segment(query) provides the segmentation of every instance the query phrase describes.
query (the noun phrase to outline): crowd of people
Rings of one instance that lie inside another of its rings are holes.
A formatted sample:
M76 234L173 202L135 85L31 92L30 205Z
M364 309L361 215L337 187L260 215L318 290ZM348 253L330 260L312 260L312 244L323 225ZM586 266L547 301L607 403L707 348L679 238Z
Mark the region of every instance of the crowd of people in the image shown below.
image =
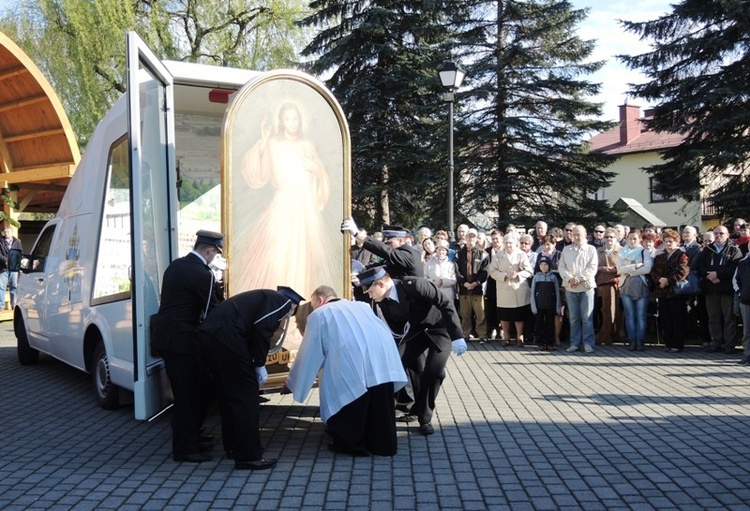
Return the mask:
M459 224L455 240L449 240L447 232L421 228L413 235L407 232L402 242L416 253L423 264L423 277L433 282L458 309L464 338L482 343L497 339L505 346L523 346L533 341L541 350L555 350L569 340L567 351L594 352L597 344L626 343L630 350L645 350L650 317L658 318L650 329L664 342L664 351L675 354L684 350L686 337L696 334L706 352L734 353L742 336L742 365L750 364L750 322L747 317L750 292L749 258L750 228L743 219L735 219L732 231L722 224L701 234L695 226L685 225L678 230L645 224L639 229L624 225L594 225L589 233L585 226L568 223L562 228L551 227L539 220L529 232L510 224L505 231L493 229L487 233ZM383 263L380 258L357 241L352 248L352 258L364 267Z

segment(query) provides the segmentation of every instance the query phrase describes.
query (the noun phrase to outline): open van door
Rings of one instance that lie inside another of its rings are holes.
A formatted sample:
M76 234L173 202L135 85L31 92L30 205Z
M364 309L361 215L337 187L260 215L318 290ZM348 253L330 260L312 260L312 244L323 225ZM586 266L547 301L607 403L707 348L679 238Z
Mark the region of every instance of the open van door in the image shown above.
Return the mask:
M128 32L127 37L127 85L131 183L132 283L132 298L134 357L134 406L136 419L143 420L155 416L169 404L167 377L162 359L151 354L150 346L150 319L158 310L162 275L177 252L176 217L176 176L174 150L174 96L172 75L135 32Z

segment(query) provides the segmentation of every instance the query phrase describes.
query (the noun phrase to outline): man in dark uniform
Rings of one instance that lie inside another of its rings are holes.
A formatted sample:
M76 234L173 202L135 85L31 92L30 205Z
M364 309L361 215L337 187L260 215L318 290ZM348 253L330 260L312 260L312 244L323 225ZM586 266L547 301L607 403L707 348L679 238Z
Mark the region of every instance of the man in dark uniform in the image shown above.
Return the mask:
M175 461L201 462L210 460L210 456L200 450L201 426L206 414L208 404L206 370L200 355L196 331L201 322L217 302L214 292L214 275L208 266L216 255L222 252L223 234L200 229L192 251L187 255L172 262L164 273L161 300L151 344L164 359L174 398L172 422L173 444L173 457ZM211 440L207 435L202 440Z
M344 220L341 227L342 232L349 232L354 238L356 243L383 259L383 263L388 273L394 278L399 278L407 276L424 277L424 269L418 250L406 244L406 230L401 226L382 225L383 243L367 235L366 231L359 229L351 217ZM398 392L397 403L397 410L408 413L419 391L419 383L426 359L426 354L413 359L411 365L406 367L410 382ZM404 347L400 345L399 350L403 351Z
M352 217L344 220L341 227L342 232L350 232L357 243L362 245L365 249L382 258L388 272L395 278L406 276L424 277L423 265L418 251L406 244L406 228L395 226L383 225L383 243L370 236L367 236L367 232L358 228Z
M294 314L302 297L289 287L279 287L277 291L263 289L247 291L231 297L220 303L199 327L198 332L200 347L212 363L218 383L221 403L223 444L228 456L234 458L236 469L264 469L272 467L278 461L273 458L263 458L259 430L259 387L266 382L268 376L265 365L272 337L283 324L283 320Z
M402 362L405 367L409 367L414 360L427 350L425 367L420 376L420 383L411 412L420 423L419 432L424 435L430 435L435 432L431 422L439 389L445 377L445 367L451 350L460 357L467 349L458 315L451 301L430 281L424 278L406 277L400 280L392 280L384 267L376 267L360 274L360 284L365 287L369 297L379 304L385 320L398 343L403 346Z

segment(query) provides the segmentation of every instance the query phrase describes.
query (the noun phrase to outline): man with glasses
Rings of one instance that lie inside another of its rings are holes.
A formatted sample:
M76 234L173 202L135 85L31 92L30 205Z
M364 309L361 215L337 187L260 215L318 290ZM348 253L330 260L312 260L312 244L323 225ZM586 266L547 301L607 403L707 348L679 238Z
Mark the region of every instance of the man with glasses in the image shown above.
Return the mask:
M740 232L742 225L746 225L746 221L742 218L738 218L734 220L733 225L733 231L730 238L732 240L734 240L741 237L742 233Z
M197 339L197 329L208 313L218 302L214 289L214 274L208 266L217 254L222 253L223 237L221 233L199 230L192 252L175 260L167 267L163 277L161 301L158 313L155 317L151 345L163 358L172 389L174 401L172 420L172 440L173 460L181 462L200 462L210 460L210 456L201 450L201 444L213 440L200 432L208 407L207 384L208 379L206 367L202 359Z
M564 248L572 244L573 244L573 228L577 225L573 222L568 222L564 228L563 239L556 244L556 250L562 252Z
M708 317L708 325L711 341L706 351L713 352L723 349L726 354L732 354L738 341L737 325L733 310L733 300L734 290L732 286L732 279L741 256L740 250L729 239L729 231L725 226L719 225L713 229L715 240L704 248L699 254L696 266L699 277L701 277Z
M605 229L603 225L598 225L594 227L591 239L590 244L598 249L606 244L604 239Z

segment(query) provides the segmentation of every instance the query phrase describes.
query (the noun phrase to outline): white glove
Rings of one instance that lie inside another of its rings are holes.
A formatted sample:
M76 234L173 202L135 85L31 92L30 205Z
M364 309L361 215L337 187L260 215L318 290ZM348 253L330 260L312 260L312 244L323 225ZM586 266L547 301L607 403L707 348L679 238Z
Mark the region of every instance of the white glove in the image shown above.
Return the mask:
M452 350L456 355L460 356L467 351L468 347L464 339L460 338L452 341Z
M351 233L351 235L356 237L359 232L359 229L352 217L349 217L342 222L341 229L342 232L347 232Z
M266 383L266 382L268 378L268 374L266 369L265 366L261 366L263 367L257 367L255 368L258 381L259 385L261 386Z

